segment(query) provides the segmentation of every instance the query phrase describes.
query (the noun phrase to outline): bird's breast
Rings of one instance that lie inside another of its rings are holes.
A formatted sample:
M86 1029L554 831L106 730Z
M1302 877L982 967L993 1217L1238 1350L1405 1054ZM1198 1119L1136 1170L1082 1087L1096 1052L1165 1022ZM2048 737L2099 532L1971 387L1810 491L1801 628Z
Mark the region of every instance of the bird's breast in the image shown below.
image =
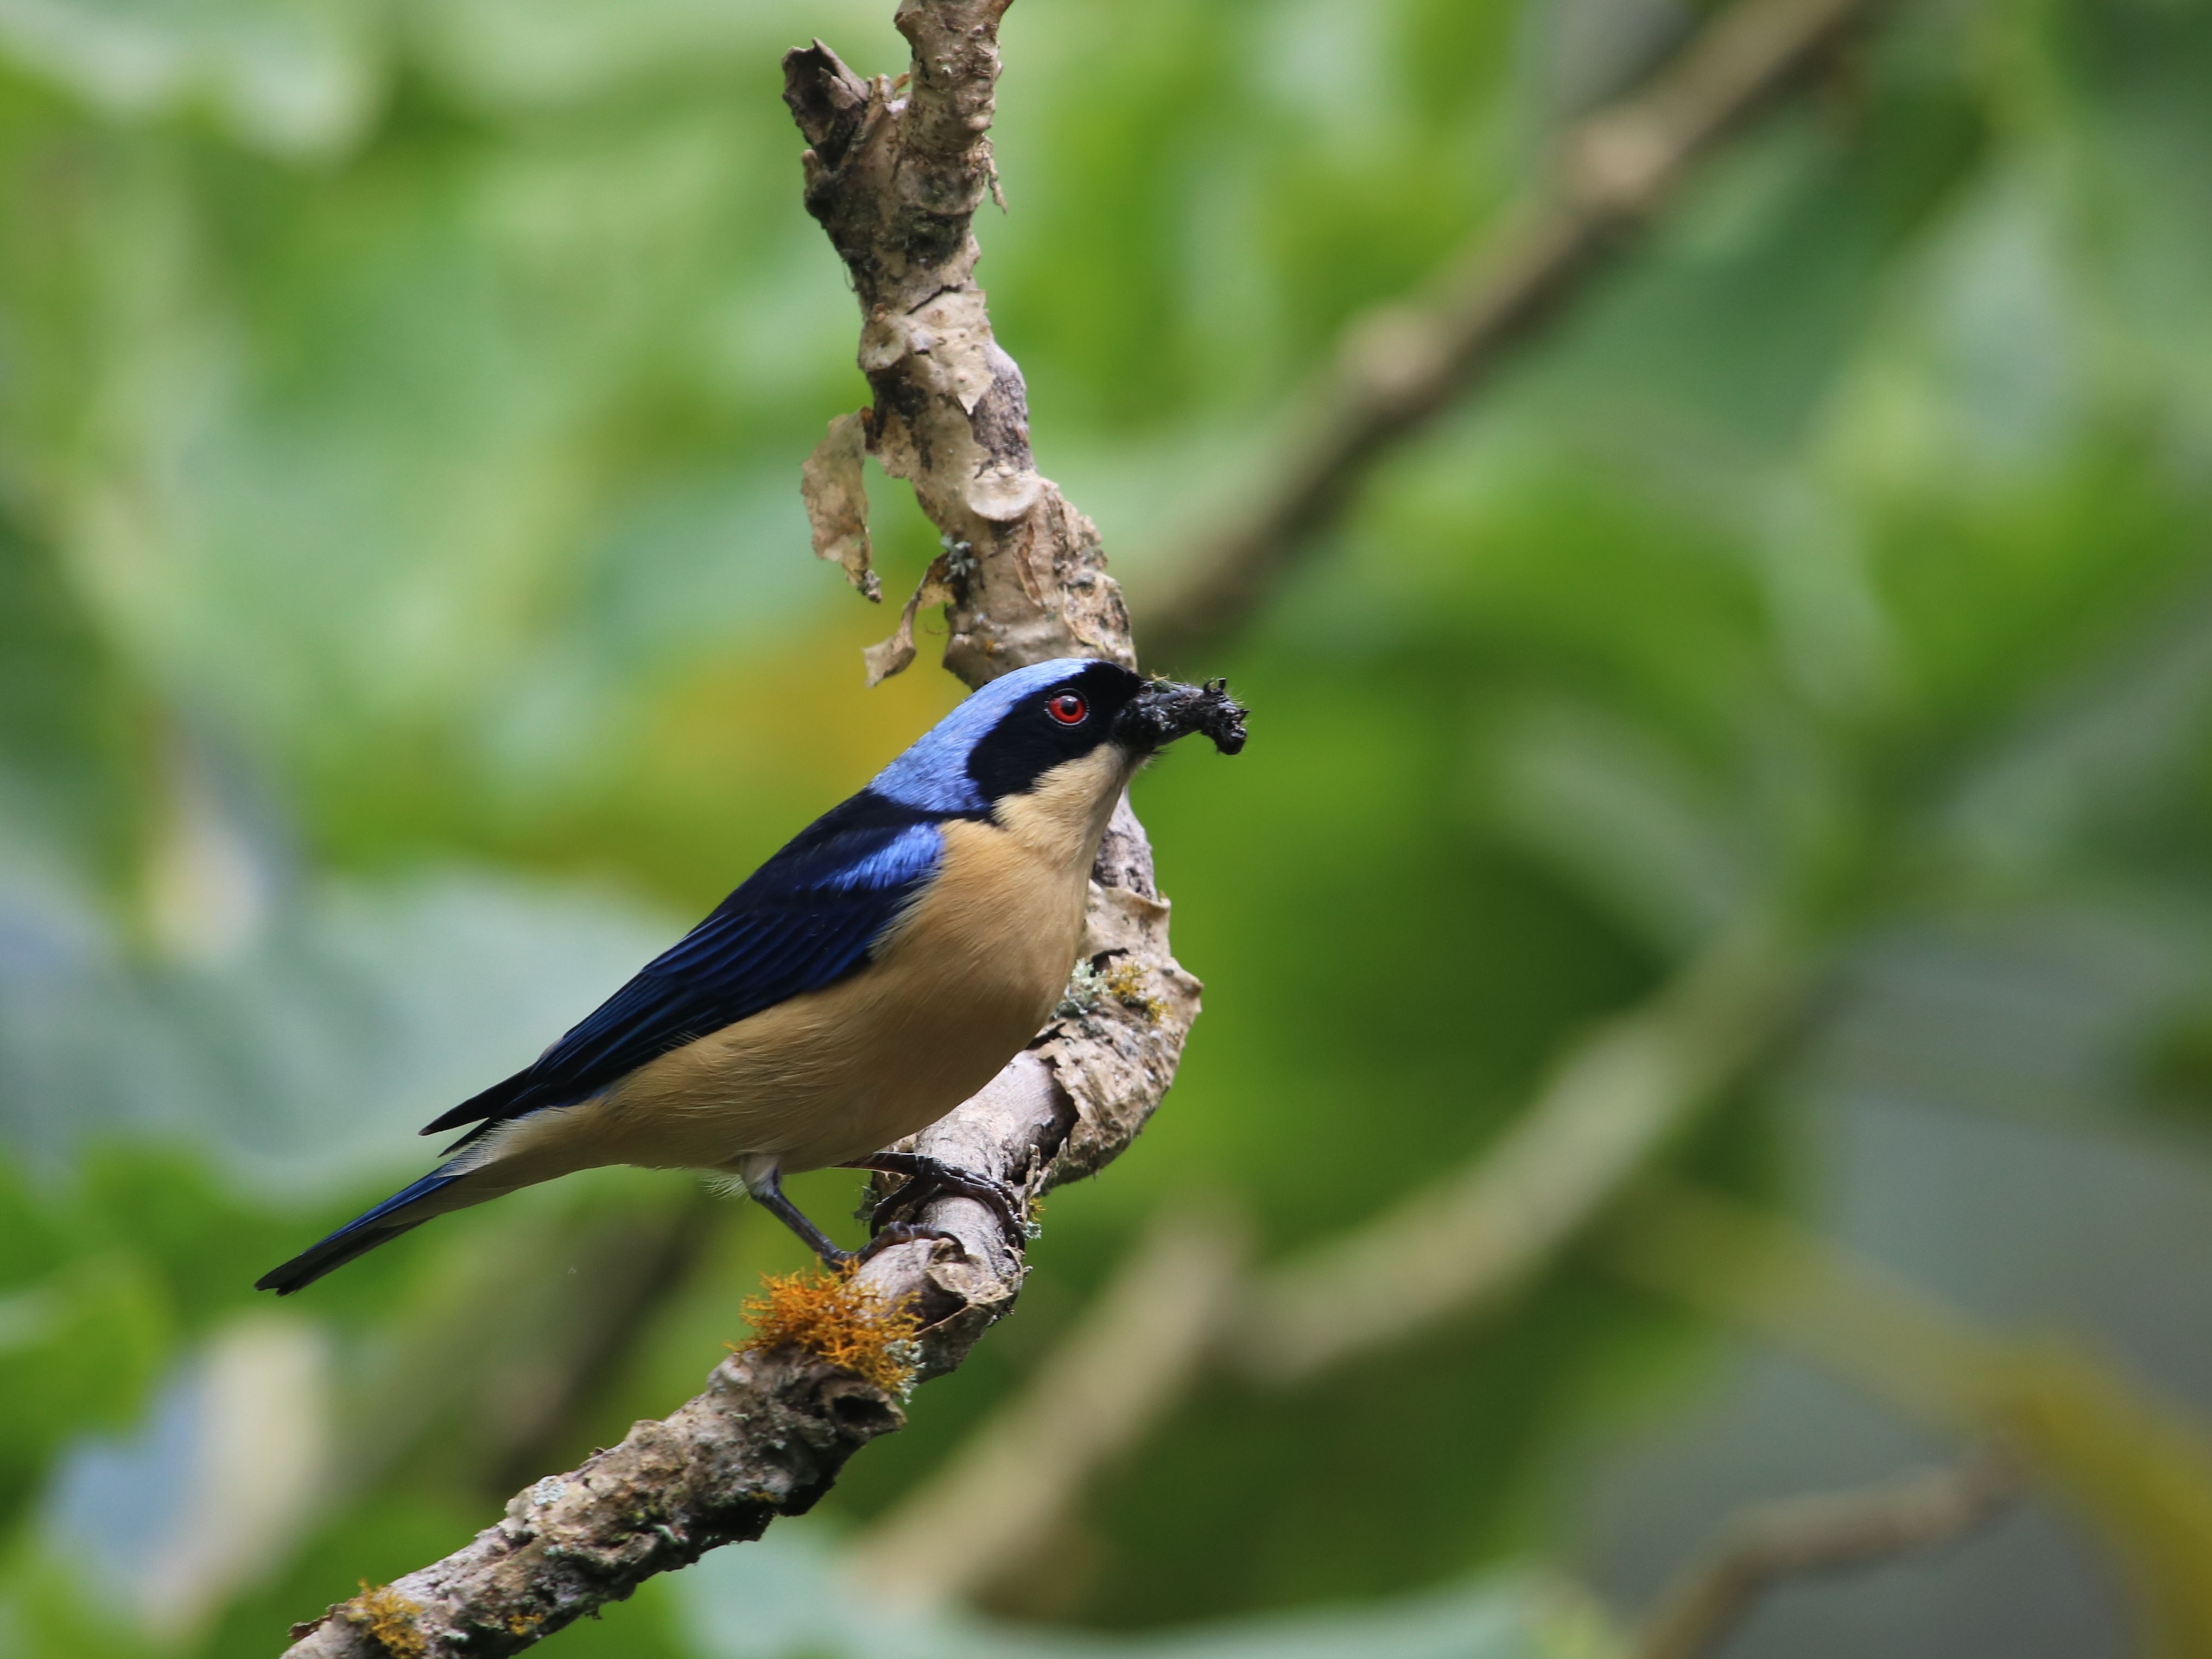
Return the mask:
M1062 993L1080 945L1089 878L1109 817L1130 779L1130 757L1112 744L1045 772L1030 789L1000 799L989 821L955 819L940 825L942 855L933 880L875 947L872 973L937 990L926 1000L941 1006L949 992L972 1022L999 1042L1011 1026L1022 1030L993 1070L1040 1028Z
M1042 1024L1065 986L1080 942L1088 871L1045 854L1032 844L994 824L957 820L943 826L944 852L936 878L874 950L871 974L963 1021L991 1028L995 1041L1008 1024L1025 1025L1016 1048Z

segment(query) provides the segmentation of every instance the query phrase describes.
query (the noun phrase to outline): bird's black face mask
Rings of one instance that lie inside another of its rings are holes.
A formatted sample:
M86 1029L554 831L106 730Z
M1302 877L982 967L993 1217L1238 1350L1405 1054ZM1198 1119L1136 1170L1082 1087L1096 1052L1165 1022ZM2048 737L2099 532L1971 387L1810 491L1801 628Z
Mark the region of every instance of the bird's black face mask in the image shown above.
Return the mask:
M1094 660L1015 705L977 744L969 760L968 771L988 800L1029 789L1045 774L1111 741L1139 759L1187 734L1203 732L1224 753L1236 754L1245 743L1244 710L1227 696L1224 681L1197 687L1170 681L1150 681L1115 664Z

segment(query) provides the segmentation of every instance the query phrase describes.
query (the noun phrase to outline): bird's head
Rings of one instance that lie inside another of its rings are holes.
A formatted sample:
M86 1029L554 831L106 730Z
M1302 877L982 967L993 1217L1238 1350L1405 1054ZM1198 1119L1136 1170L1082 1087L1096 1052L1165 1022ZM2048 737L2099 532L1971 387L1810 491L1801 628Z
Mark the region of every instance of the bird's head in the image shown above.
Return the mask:
M1244 710L1228 696L1223 681L1199 686L1146 678L1111 662L1068 657L1012 671L975 691L876 778L875 793L928 812L986 811L1004 798L1025 793L1072 763L1088 763L1102 775L1118 774L1121 781L1156 750L1187 734L1203 732L1224 753L1236 754L1245 744Z

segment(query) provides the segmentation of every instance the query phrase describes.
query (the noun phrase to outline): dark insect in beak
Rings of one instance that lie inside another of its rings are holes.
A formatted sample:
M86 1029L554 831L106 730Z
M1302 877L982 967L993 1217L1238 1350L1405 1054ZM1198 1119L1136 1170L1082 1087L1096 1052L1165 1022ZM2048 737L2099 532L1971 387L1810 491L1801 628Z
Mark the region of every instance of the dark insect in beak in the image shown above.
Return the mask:
M1155 681L1137 694L1116 717L1113 735L1123 744L1139 750L1157 749L1193 732L1206 735L1223 755L1237 755L1246 744L1246 709L1227 695L1225 680L1216 678L1199 686L1166 680Z

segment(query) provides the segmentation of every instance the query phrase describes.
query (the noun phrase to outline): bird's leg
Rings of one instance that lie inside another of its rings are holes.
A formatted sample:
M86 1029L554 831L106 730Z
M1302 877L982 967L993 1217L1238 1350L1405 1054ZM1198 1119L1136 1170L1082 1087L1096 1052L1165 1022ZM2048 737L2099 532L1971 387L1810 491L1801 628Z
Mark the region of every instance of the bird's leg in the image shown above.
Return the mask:
M779 1172L771 1168L762 1174L744 1179L749 1194L785 1224L810 1248L826 1266L836 1269L866 1261L885 1248L921 1238L945 1240L959 1245L962 1242L948 1231L907 1224L876 1231L860 1252L848 1251L835 1244L781 1190Z
M782 1193L777 1172L770 1170L765 1175L746 1182L747 1190L752 1198L799 1237L827 1267L840 1267L856 1260L855 1254L838 1247Z
M903 1185L876 1203L867 1218L872 1232L884 1229L889 1218L902 1210L913 1211L940 1196L953 1195L972 1199L992 1211L1003 1224L1010 1239L1019 1241L1028 1236L1026 1206L1020 1193L1008 1184L978 1172L963 1170L925 1155L884 1151L842 1166L907 1176Z

